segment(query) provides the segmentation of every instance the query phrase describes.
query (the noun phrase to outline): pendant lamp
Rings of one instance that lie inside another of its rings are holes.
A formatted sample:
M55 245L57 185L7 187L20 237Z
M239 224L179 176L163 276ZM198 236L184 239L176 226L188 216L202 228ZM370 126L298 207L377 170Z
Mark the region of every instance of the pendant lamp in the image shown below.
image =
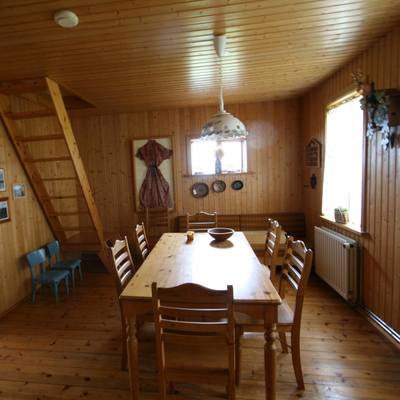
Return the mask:
M204 126L201 132L200 138L207 140L215 140L219 141L224 140L236 140L246 138L248 133L244 124L238 119L224 109L223 89L222 78L222 58L225 52L226 42L226 35L214 36L214 47L219 59L219 77L220 81L219 106L219 110Z

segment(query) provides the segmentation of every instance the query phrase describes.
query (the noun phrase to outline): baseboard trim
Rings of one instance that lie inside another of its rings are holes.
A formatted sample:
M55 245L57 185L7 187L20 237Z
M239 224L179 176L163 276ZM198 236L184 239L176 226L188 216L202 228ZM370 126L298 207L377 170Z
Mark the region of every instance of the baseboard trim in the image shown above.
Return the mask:
M400 334L390 327L390 326L374 313L366 307L362 307L358 309L371 323L376 329L396 347L396 349L400 351Z

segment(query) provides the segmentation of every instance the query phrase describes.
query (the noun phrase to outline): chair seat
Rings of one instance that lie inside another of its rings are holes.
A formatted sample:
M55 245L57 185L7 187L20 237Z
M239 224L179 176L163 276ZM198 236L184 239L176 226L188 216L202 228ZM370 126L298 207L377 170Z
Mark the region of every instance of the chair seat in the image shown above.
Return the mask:
M77 259L75 260L64 260L58 261L52 265L51 269L64 270L72 270L79 267L81 262L81 260Z
M284 299L278 307L278 325L283 326L288 326L293 324L293 319L294 315L292 310ZM260 327L260 330L262 330L264 325L264 321L262 320L253 319L252 317L244 313L240 312L234 312L236 325L243 326L249 326Z
M49 270L51 271L46 271L39 274L37 279L41 284L45 284L53 282L57 282L62 280L69 276L69 271L65 270Z

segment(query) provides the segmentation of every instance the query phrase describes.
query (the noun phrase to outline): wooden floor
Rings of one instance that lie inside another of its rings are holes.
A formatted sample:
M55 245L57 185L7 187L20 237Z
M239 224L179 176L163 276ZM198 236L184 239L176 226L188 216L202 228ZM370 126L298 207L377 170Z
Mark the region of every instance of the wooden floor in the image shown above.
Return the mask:
M86 273L84 282L79 282L73 294L56 305L48 291L39 294L35 305L27 303L21 305L0 321L0 398L18 400L82 399L99 400L129 399L129 388L127 372L120 370L120 356L121 348L119 310L111 279L105 273ZM321 282L314 277L307 292L303 320L302 343L302 356L306 391L302 393L296 390L290 355L279 354L278 399L370 399L400 399L400 354L375 331L373 327ZM264 399L262 335L254 334L245 336L243 343L243 379L235 397L240 400ZM157 399L154 353L152 342L144 342L141 346L141 382L144 399ZM214 389L184 386L171 399L220 399L222 394Z

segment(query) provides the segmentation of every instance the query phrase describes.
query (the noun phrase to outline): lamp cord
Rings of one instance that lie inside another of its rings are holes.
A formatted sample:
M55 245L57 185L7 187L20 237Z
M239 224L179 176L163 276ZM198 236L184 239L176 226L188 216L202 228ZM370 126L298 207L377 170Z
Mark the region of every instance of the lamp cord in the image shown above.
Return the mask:
M219 78L219 84L220 88L219 93L219 111L221 112L225 112L224 108L223 89L222 70L222 57L218 55Z

